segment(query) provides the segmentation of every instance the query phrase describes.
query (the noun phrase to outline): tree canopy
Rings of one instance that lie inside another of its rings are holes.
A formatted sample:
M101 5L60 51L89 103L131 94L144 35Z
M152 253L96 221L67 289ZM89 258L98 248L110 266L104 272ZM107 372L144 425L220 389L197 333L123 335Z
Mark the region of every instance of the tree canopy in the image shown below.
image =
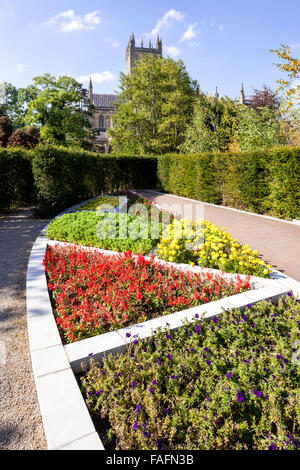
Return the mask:
M162 154L168 152L176 152L183 141L185 129L192 116L193 105L197 89L197 83L190 78L182 61L175 61L170 58L156 57L149 55L140 59L130 75L121 74L120 83L120 93L115 105L117 113L113 117L113 128L108 132L112 139L111 144L115 153Z
M88 138L88 130L91 126L89 118L90 114L88 107L88 100L87 91L74 79L68 76L62 76L57 79L49 74L33 78L34 85L28 89L23 90L24 99L26 99L26 92L31 94L34 98L28 102L28 108L24 120L27 125L35 125L39 126L42 140L46 142L62 145L75 144L81 144Z

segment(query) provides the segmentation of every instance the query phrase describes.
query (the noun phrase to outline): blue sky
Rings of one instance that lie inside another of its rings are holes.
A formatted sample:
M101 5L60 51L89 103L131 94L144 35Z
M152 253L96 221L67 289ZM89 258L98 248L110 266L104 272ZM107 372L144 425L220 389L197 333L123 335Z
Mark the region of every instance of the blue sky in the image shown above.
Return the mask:
M30 84L34 76L49 72L55 76L67 74L79 79L87 86L86 80L92 74L95 93L113 93L118 90L119 71L125 71L125 50L132 30L139 41L142 36L147 44L158 32L163 39L163 54L183 60L192 78L197 80L204 92L213 93L217 85L221 95L234 98L239 95L240 85L242 81L247 95L266 84L274 89L281 72L275 67L276 56L268 51L272 48L278 48L281 43L291 46L292 55L300 57L300 0L200 0L196 1L158 0L111 0L107 2L96 0L0 0L0 81L8 81L20 87Z

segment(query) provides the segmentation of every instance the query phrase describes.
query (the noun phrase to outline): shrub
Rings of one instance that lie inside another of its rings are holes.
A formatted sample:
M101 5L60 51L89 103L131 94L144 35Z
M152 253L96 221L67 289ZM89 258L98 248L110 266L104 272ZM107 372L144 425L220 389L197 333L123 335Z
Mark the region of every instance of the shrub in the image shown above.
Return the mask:
M242 450L295 449L300 447L298 403L299 399L299 371L292 358L292 346L298 335L298 325L300 318L300 303L287 297L280 299L278 307L267 301L260 302L242 313L238 310L225 311L219 316L208 322L197 320L192 324L173 332L160 331L151 338L140 340L134 337L125 354L105 357L101 366L91 359L91 368L82 380L82 389L90 410L101 425L103 444L116 443L117 450ZM109 429L100 421L100 417L109 422Z
M31 153L20 149L6 149L0 149L0 212L16 208L23 205L28 205L33 203L35 197L31 161Z
M220 276L214 276L210 274L203 275L188 273L155 263L151 260L147 260L142 256L133 256L130 251L121 255L111 256L100 253L89 253L80 248L48 248L44 262L49 282L48 286L53 298L57 322L67 342L71 342L136 323L158 316L187 308L241 292L249 288L249 281L227 281Z
M205 220L199 220L193 223L187 219L175 220L164 230L157 248L157 253L159 258L173 262L195 264L228 272L239 273L267 277L271 269L270 265L266 266L265 262L258 257L258 252L251 249L248 245L242 246L236 239L232 239L230 235L225 229L221 229Z
M149 157L113 157L109 155L98 154L79 149L67 149L62 147L40 146L34 151L33 170L40 212L49 215L54 215L72 205L88 198L126 188L144 188L148 186L155 186L156 176L156 159Z

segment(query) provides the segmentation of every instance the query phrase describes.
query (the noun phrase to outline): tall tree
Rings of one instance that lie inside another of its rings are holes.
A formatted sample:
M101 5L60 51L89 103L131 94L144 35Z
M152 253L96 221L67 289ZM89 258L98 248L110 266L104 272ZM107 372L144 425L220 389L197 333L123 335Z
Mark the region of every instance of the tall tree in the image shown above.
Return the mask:
M111 143L114 152L119 153L125 152L130 154L137 153L141 154L162 153L177 151L184 138L184 132L187 124L190 120L197 88L197 84L189 76L182 61L175 61L169 58L155 57L148 55L140 59L130 75L121 74L120 83L120 93L115 105L116 113L113 119L113 128L108 132L112 139Z
M12 134L14 129L13 124L11 120L7 115L3 114L4 115L0 115L0 147L6 147L10 137Z
M274 92L266 85L264 85L262 89L263 90L255 89L254 90L254 94L250 96L249 100L250 102L250 107L257 111L261 108L267 107L268 108L273 110L277 110L278 109L280 105L280 101L278 97L276 92Z
M195 104L193 118L186 131L185 136L185 140L180 149L184 153L190 153L212 151L220 152L228 150L230 143L234 140L234 136L236 124L236 109L233 102L227 97L224 99L213 98L200 93Z
M28 108L24 120L27 125L37 125L40 129L41 139L46 142L62 145L84 145L88 137L91 126L87 92L76 80L68 76L62 76L57 79L49 74L33 78L33 84L29 88L21 91L25 102L29 97L33 98L28 102Z

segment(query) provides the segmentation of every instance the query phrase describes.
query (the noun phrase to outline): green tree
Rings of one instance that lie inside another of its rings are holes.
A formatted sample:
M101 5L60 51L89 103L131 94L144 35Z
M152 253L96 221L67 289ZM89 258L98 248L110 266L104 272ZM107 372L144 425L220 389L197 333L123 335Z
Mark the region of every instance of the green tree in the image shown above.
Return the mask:
M143 154L176 152L184 137L184 132L187 124L191 118L197 85L189 76L182 61L175 61L169 58L156 57L149 55L141 58L130 75L121 74L120 83L120 93L115 105L116 113L113 118L113 127L108 133L112 138L111 144L114 153Z
M284 136L282 134L281 124L277 112L267 107L262 107L255 110L247 106L239 105L237 113L237 129L236 134L239 145L242 150L247 150L277 146L282 145L286 143Z
M233 102L227 97L224 99L219 99L212 97L206 96L201 92L195 104L193 117L192 121L187 128L185 135L185 140L180 149L182 153L193 153L211 151L215 151L219 152L228 150L230 144L234 138L236 123L236 109Z
M46 75L36 77L32 80L34 84L27 88L20 91L20 101L27 102L27 110L23 121L28 125L37 125L40 129L41 139L45 142L66 146L67 145L77 145L84 146L88 138L91 126L90 119L91 111L88 106L88 100L87 91L74 79L68 76L63 76L56 78L47 73Z
M282 44L278 50L274 49L270 51L275 53L282 62L275 65L285 74L284 78L277 80L279 86L277 93L281 94L281 102L280 111L288 127L292 127L291 138L293 133L299 133L300 127L300 60L291 56L289 47Z

